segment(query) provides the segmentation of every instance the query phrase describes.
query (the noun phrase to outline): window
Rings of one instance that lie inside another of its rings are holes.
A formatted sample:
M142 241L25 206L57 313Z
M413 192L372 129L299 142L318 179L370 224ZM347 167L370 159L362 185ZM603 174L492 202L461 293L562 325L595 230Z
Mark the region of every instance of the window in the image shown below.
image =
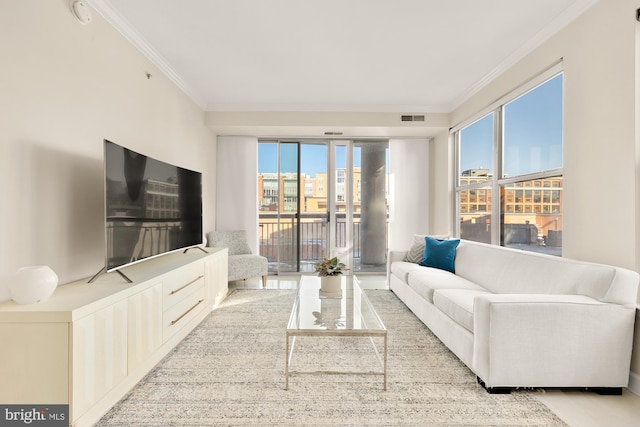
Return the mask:
M493 175L493 140L494 112L488 114L474 123L459 131L460 161L461 169L460 180L470 184L486 181L486 179L482 179Z
M503 135L504 165L501 177L517 176L562 168L562 74L559 74L536 88L505 104L503 108Z
M461 238L557 255L562 255L562 164L563 76L558 65L552 69L497 102L476 119L453 129L457 157L456 184L456 234Z
M459 161L458 188L460 234L462 238L490 243L491 239L490 203L492 190L491 186L486 185L493 180L493 151L494 113L491 112L458 132L459 148Z

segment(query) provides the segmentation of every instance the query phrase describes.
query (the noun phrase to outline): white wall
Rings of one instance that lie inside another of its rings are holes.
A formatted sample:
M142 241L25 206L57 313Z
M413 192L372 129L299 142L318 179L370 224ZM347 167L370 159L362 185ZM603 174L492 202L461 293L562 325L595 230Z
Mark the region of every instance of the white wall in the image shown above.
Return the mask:
M45 263L52 267L63 283L92 275L104 265L104 249L102 141L106 138L159 159L203 172L205 229L212 228L215 218L213 210L215 177L212 172L214 166L215 140L211 131L204 126L204 113L95 12L91 24L83 26L71 14L68 0L21 0L3 3L0 12L0 161L0 180L3 189L0 213L0 278L4 283L18 267ZM146 72L153 76L147 80Z
M430 154L429 178L430 192L430 234L447 234L452 235L453 231L453 211L454 183L452 170L454 170L454 149L453 144L449 141L450 135L448 129L442 129L432 140Z
M217 142L217 166L216 217L215 230L245 230L250 248L254 254L259 254L258 217L258 190L257 186L258 162L257 156L258 150L258 137L228 136L219 136Z
M406 249L412 246L413 234L425 234L430 233L430 222L429 195L430 191L429 166L430 141L426 139L389 139L390 192L389 209L389 249Z

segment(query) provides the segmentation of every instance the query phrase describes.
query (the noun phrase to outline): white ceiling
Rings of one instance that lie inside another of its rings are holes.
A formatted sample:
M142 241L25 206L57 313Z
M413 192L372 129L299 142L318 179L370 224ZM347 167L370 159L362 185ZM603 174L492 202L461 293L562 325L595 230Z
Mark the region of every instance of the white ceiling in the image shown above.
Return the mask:
M352 112L450 112L494 77L592 5L597 0L183 0L89 0L90 4L140 49L206 111L329 111Z

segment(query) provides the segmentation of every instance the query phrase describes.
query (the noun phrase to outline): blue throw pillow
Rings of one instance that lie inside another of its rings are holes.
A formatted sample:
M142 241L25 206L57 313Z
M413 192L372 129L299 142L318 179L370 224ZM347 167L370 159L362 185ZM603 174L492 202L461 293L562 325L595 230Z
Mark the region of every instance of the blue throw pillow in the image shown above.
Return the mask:
M440 240L427 236L425 238L425 246L423 258L419 265L428 267L432 267L449 271L455 273L454 261L455 262L456 249L460 242L460 239Z

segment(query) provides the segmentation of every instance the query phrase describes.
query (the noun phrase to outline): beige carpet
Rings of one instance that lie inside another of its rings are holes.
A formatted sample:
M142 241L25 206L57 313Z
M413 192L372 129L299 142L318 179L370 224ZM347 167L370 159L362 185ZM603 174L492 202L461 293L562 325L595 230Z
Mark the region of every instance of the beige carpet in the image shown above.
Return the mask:
M509 395L490 395L476 383L475 377L390 291L372 290L366 291L388 329L389 357L388 390L383 392L381 376L296 376L291 378L288 391L284 390L285 330L295 293L289 290L234 290L217 311L210 315L121 401L104 416L98 426L335 426L339 425L360 426L565 426L563 422L527 391L516 391ZM319 363L338 363L346 367L364 367L375 362L369 341L325 338L307 338L296 343L295 362L298 368Z

